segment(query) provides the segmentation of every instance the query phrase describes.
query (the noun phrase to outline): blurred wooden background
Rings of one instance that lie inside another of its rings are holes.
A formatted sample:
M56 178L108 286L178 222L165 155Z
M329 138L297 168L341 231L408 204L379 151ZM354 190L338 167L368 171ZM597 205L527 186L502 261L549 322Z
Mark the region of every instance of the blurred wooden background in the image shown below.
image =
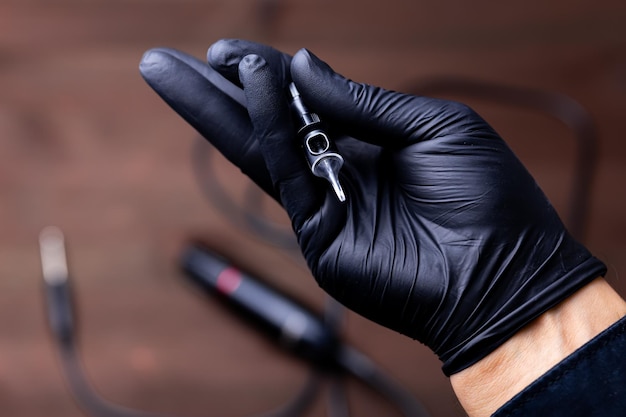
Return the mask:
M0 414L15 417L84 415L68 394L45 323L37 237L44 225L55 224L65 231L79 309L81 356L89 378L101 394L115 403L155 412L186 416L244 416L277 406L294 394L307 375L307 367L283 355L215 303L208 302L190 287L176 267L178 251L187 237L201 235L241 264L321 307L325 299L297 255L272 246L240 227L234 227L201 193L190 168L194 131L159 100L138 75L138 64L144 50L157 46L174 47L203 58L209 44L222 37L255 39L291 53L305 46L350 78L402 91L433 76L448 75L563 93L578 101L591 113L598 127L600 147L599 164L594 183L586 244L609 265L609 279L624 295L626 266L626 149L623 125L626 105L626 2L616 0L503 2L447 0L432 2L353 0L1 0L0 11ZM469 102L498 129L525 162L561 213L566 213L575 150L570 130L546 115L480 102ZM434 416L463 416L435 357L425 347L353 315L347 315L346 336L422 399ZM349 389L356 416L395 415L387 404L352 382ZM214 159L215 167L237 192L247 186L246 180L223 160ZM266 209L270 217L283 224L285 220L271 204ZM324 402L320 399L309 415L324 415Z

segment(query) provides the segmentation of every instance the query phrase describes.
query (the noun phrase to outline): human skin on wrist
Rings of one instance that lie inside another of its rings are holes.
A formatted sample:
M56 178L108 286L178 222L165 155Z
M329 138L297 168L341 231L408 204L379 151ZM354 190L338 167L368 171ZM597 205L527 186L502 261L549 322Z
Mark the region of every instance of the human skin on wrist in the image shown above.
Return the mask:
M597 278L557 305L543 314L523 328L506 342L480 361L466 369L451 376L451 384L456 395L469 417L483 417L490 416L510 399L576 350L626 315L626 303L603 278Z

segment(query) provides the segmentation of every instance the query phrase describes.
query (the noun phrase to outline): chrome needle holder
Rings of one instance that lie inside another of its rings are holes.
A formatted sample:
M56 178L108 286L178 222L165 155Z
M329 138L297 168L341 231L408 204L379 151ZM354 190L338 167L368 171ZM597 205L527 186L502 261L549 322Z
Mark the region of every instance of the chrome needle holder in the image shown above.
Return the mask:
M344 162L343 158L338 152L336 148L323 128L322 122L317 114L309 111L304 104L294 83L290 83L289 88L290 104L299 124L298 136L302 143L309 166L312 173L317 176L325 179L330 183L335 194L340 202L346 202L346 195L340 183L338 174Z

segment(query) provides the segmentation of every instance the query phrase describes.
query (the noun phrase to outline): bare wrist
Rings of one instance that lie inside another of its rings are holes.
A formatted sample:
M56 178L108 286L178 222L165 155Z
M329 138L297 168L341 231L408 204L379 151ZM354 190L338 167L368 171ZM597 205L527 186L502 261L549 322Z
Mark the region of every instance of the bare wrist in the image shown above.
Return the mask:
M507 401L562 360L614 323L626 314L626 303L609 285L603 278L598 278L526 326L501 346L473 366L451 376L451 382L456 395L470 417L478 417L489 416Z

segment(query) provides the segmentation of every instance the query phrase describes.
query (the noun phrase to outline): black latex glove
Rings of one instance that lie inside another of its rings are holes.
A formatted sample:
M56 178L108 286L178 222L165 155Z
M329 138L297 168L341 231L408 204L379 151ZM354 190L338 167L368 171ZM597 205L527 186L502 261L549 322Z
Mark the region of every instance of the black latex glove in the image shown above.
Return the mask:
M209 64L245 91L245 102L239 91L232 94L237 100L222 93L215 85L223 85L208 66L187 55L171 50L149 50L141 64L142 75L167 103L255 181L282 204L289 215L306 260L320 286L341 303L372 320L421 341L439 355L447 375L460 371L483 358L529 322L604 272L605 266L568 235L558 216L529 173L493 129L468 107L457 103L396 93L345 79L304 49L292 58L269 47L243 41L230 40L217 42L208 52ZM285 89L292 78L306 103L326 121L346 162L340 175L348 200L340 204L327 183L311 175L297 141Z

